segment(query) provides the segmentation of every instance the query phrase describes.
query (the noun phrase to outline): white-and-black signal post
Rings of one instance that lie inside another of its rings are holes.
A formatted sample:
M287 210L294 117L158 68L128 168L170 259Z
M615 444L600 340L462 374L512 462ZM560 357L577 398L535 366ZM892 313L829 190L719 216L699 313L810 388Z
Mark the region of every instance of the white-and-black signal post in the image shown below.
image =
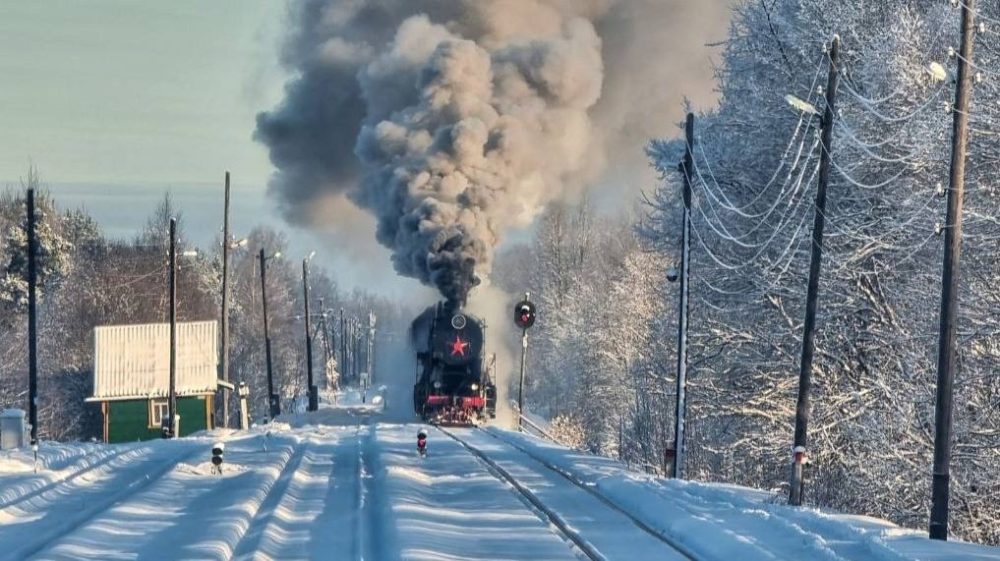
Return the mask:
M528 344L527 330L534 325L536 317L536 310L534 305L530 300L530 293L526 292L523 300L517 303L514 310L514 320L516 325L522 329L522 352L520 370L518 398L518 427L521 428L521 420L523 412L523 390L526 366L526 356Z
M217 442L213 444L211 452L212 454L211 461L213 474L222 475L222 469L225 446L223 442Z

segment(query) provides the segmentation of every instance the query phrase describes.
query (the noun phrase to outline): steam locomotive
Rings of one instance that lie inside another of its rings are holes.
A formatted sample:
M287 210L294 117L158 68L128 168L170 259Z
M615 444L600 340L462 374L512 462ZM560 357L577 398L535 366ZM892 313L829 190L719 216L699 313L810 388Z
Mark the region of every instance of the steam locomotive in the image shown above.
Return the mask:
M485 324L479 319L462 311L458 304L448 301L430 307L413 321L410 331L411 343L416 352L417 364L416 382L413 389L414 410L427 422L453 424L474 424L496 416L496 389L490 369L485 363Z

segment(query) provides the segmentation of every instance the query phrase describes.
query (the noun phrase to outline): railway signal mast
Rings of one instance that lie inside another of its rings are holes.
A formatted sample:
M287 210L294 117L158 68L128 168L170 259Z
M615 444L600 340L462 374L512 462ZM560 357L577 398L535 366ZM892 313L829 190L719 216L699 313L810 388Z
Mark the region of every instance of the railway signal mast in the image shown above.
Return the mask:
M519 386L518 395L518 427L520 428L522 424L521 420L523 413L523 390L526 366L526 357L528 345L528 341L527 330L534 325L536 317L536 310L534 305L530 300L530 293L526 292L523 300L517 303L514 310L514 320L516 325L522 329L522 350L520 368Z

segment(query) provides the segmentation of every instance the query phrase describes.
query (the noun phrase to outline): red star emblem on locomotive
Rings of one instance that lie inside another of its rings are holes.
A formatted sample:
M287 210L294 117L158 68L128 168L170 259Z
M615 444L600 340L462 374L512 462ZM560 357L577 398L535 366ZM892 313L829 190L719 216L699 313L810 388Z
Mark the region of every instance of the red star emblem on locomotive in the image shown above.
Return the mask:
M456 335L456 339L449 344L451 348L451 356L460 356L464 357L466 348L469 346L469 342L462 341L458 335Z

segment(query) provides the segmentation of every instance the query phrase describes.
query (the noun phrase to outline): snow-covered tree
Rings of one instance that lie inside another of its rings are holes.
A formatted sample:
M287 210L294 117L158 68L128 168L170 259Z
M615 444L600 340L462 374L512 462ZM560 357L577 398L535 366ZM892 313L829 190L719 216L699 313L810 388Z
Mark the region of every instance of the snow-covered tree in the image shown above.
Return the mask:
M787 484L819 146L817 121L808 106L822 110L827 64L825 48L836 33L842 38L841 83L836 111L813 380L808 501L883 516L912 526L923 527L929 502L941 245L936 226L943 221L952 114L941 108L954 97L954 62L947 49L957 43L959 11L942 2L831 3L808 0L738 3L718 74L721 97L719 108L699 117L695 144L692 273L689 471L701 477L778 488ZM989 373L995 366L996 330L989 327L998 259L994 249L999 211L990 195L995 174L997 81L988 79L975 88L963 271L960 355L956 394L955 418L955 460L953 464L953 527L960 535L997 543L1000 508L982 498L994 492L1000 461L994 452L1000 443L995 412L996 387ZM676 206L683 141L653 142L649 153L667 181L654 198L653 241L676 240ZM978 33L979 68L998 68L995 32ZM997 6L980 8L995 19ZM788 96L805 101L790 106Z
M0 306L7 312L6 317L11 318L14 314L26 312L28 303L28 235L25 190L35 189L35 228L37 244L36 262L37 298L42 298L48 285L64 275L69 264L70 243L63 237L61 218L54 208L51 198L40 190L40 180L37 171L33 167L18 191L7 190L0 198L0 224L2 239L0 243L0 257L3 267L0 271Z

